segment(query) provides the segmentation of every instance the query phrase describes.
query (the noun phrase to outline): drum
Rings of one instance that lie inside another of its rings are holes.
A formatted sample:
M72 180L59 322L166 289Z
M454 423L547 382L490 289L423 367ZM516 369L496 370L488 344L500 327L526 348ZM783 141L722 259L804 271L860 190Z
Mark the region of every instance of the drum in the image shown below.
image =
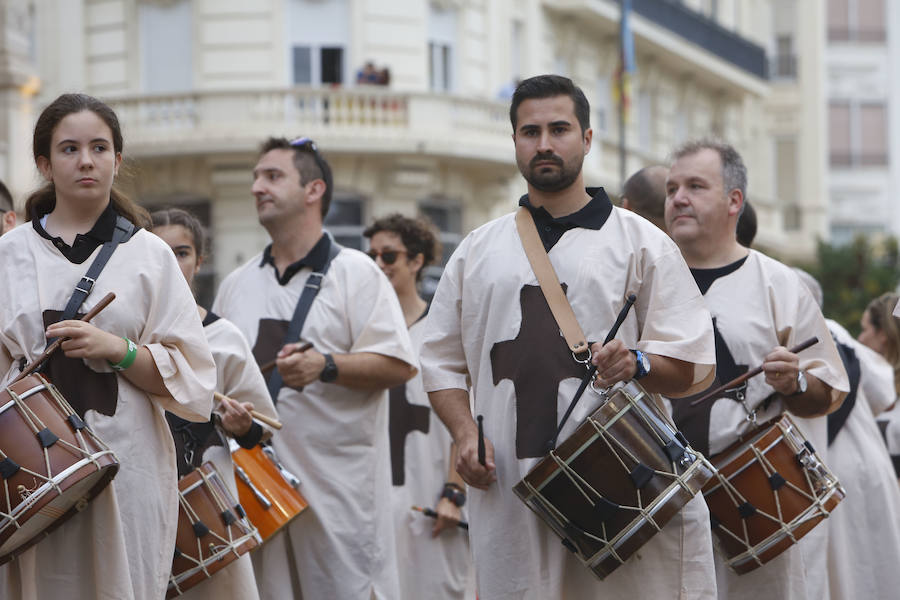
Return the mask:
M166 598L173 598L208 578L261 543L255 528L247 520L241 505L236 502L211 463L207 462L179 480L179 510L177 536L171 575Z
M108 485L118 471L119 464L113 452L91 431L54 386L40 375L30 375L0 391L0 508L0 564L5 563L41 539L82 509Z
M232 438L231 442L232 458L235 468L235 475L240 502L247 512L249 519L258 530L264 542L307 508L309 504L296 488L300 482L278 463L271 448L258 445L251 449L241 448Z
M711 515L712 527L729 566L739 574L746 573L764 564L798 541L830 513L844 497L845 493L838 480L827 468L789 416L785 414L743 435L740 440L711 459L717 470L716 476L704 487L703 492Z
M516 494L562 539L564 545L578 557L599 579L603 579L622 564L670 520L702 487L713 475L713 468L700 454L692 450L654 399L635 381L614 386L601 406L549 455L539 461L513 489Z

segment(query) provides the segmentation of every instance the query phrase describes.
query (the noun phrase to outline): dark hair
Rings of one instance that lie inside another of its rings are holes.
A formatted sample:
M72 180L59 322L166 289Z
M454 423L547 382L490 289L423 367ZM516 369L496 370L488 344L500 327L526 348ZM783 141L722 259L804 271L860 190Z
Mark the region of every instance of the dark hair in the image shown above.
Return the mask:
M207 248L207 235L203 226L200 221L196 216L185 210L173 207L155 211L150 215L151 221L151 230L164 226L181 226L188 230L192 237L195 251L199 259L206 258Z
M316 179L322 179L327 185L321 199L321 214L323 221L329 210L333 189L332 171L328 162L314 144L297 146L284 137L270 137L261 144L260 155L263 155L273 150L280 149L294 151L294 165L300 176L300 184L304 185ZM315 155L318 155L318 162Z
M900 298L897 293L887 292L871 301L864 311L868 313L871 325L878 331L884 333L886 342L883 355L893 368L895 376L895 391L900 395L900 320L892 314Z
M583 134L590 126L590 105L581 89L575 85L571 79L562 76L549 74L532 77L519 83L513 94L510 109L510 119L514 133L516 131L518 119L517 112L519 105L527 99L538 99L564 95L569 96L574 104L574 111L580 125Z
M700 139L686 142L672 153L673 162L683 157L695 154L705 149L713 150L719 155L722 166L723 187L726 195L735 189L740 190L743 199L747 199L747 169L740 155L734 147L729 144L714 139Z
M423 268L417 272L417 281L421 279L425 267L434 262L441 249L441 245L437 238L434 226L423 217L409 218L398 213L394 213L376 220L373 224L364 230L363 235L367 238L371 238L379 232L388 232L398 235L406 248L408 259L415 258L419 253L423 255Z
M5 184L0 180L0 212L6 212L14 210L14 202L11 194L9 190Z
M664 223L664 217L666 196L665 175L659 176L650 175L653 171L664 170L666 167L648 166L634 173L625 183L623 187L623 197L628 199L630 208L642 216L657 223Z
M33 137L33 154L36 165L40 156L50 160L52 136L59 123L68 115L85 111L94 112L110 129L115 154L123 151L123 137L118 119L114 111L106 104L94 97L84 94L62 94L43 110L35 125ZM52 181L30 195L25 204L25 220L31 220L53 211L56 204L56 191ZM110 201L117 212L138 227L146 227L149 223L149 215L145 209L136 204L113 186L110 192Z
M757 215L755 210L751 204L745 199L743 204L743 208L737 222L736 231L736 238L739 243L747 248L751 247L753 241L756 235L758 226L757 221Z

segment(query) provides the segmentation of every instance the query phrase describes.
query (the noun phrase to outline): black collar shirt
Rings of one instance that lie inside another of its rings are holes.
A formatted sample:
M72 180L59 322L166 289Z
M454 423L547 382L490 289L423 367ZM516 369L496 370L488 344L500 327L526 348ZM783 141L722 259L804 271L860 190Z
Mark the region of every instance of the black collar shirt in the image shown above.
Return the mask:
M325 265L328 259L330 247L330 241L327 234L323 234L306 256L288 266L285 270L283 274L279 274L271 253L271 243L264 250L260 263L258 267L263 268L267 265L271 265L273 269L276 279L281 286L287 285L294 275L300 271L303 267L309 267L315 272L321 272Z
M68 261L74 264L83 264L99 246L112 240L114 233L118 215L111 201L98 218L93 227L86 234L76 234L73 244L69 246L62 238L52 236L45 230L40 221L43 215L33 215L31 221L34 230L42 237L50 241Z
M519 206L525 206L531 213L540 237L546 251L550 250L568 230L580 227L587 229L600 230L611 214L613 206L603 188L586 188L587 193L592 197L586 205L576 212L557 218L552 217L543 207L535 207L531 204L527 194L522 196L519 201Z

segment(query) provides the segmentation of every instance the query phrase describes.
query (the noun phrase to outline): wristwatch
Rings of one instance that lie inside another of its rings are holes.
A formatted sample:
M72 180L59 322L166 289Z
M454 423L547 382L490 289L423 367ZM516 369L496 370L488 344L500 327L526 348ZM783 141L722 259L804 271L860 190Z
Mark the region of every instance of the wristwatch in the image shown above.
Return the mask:
M319 377L320 381L327 383L334 382L338 376L338 371L336 363L334 361L333 356L329 353L323 354L325 361L325 365L320 373Z
M648 356L641 351L632 349L631 351L635 356L637 369L634 377L635 381L641 379L649 375L651 368L651 364Z
M804 371L800 370L797 377L798 388L792 395L796 396L802 394L806 392L808 388L808 383Z
M456 485L448 483L444 487L440 498L446 498L459 508L461 508L466 502L466 493Z

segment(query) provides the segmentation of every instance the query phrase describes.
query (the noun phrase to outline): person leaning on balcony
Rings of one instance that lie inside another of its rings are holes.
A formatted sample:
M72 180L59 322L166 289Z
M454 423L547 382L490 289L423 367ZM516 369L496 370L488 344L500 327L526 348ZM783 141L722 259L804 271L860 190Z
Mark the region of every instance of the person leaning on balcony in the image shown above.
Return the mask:
M750 410L762 424L788 410L810 442L826 462L827 436L825 415L837 409L849 390L847 375L823 317L813 297L791 268L737 243L736 227L746 194L747 172L741 157L731 145L709 140L689 141L674 152L666 185L667 194L665 218L667 232L678 245L712 314L718 339L716 387L761 364L766 376L748 379L743 402L738 402L734 390L695 406L683 400L673 402L673 417L693 447L711 457L723 451L747 430ZM735 600L757 600L761 598L784 598L812 600L827 598L826 548L828 527L822 524L777 557L749 573L738 575L726 566L718 551L715 555L719 598ZM786 349L814 336L820 341L798 356Z
M640 215L664 231L665 182L668 170L665 166L647 166L633 174L624 184L622 196L622 207Z
M586 372L562 339L522 247L512 213L474 230L460 243L444 270L429 312L421 360L423 377L433 407L450 431L459 449L458 471L469 485L470 544L473 551L480 600L606 598L716 598L709 514L701 497L695 497L626 563L601 582L510 489L545 455L561 416ZM530 213L587 340L604 340L630 292L638 296L615 341L592 347L600 389L637 377L648 391L680 395L706 387L714 372L715 354L711 318L675 244L659 229L633 213L613 206L603 188L585 188L582 167L592 141L587 98L569 78L546 74L522 81L513 95L510 111L516 159L529 191L519 200L521 214ZM600 394L587 392L558 439L565 440L602 401ZM485 466L478 461L478 429L469 407L471 387L475 411L484 417Z
M391 510L387 389L407 381L418 372L403 314L391 284L374 262L362 252L338 246L322 228L333 191L331 168L310 139L270 138L263 143L253 174L252 190L260 223L267 231L272 241L263 251L224 279L211 310L236 324L252 346L255 358L261 365L277 358L277 368L268 376L268 385L285 427L271 441L285 466L299 477L309 508L252 554L262 600L294 598L363 600L398 598L399 588ZM299 334L286 338L298 301L305 289L317 290Z
M12 196L7 187L1 180L0 183L0 236L13 229L17 223L17 216L14 208L14 204Z

